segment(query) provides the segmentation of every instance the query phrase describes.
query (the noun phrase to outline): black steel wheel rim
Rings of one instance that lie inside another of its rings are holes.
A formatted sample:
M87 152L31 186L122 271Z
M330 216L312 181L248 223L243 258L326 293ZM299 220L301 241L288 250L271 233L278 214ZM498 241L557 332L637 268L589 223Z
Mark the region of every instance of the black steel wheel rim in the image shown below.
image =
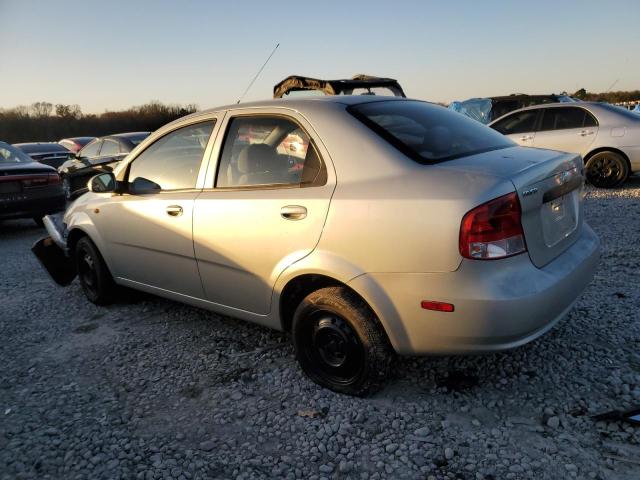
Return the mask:
M96 293L97 289L97 277L96 262L91 253L86 248L82 248L79 253L80 256L78 268L80 277L84 286L92 293Z
M321 310L314 313L307 323L308 327L303 334L306 345L305 352L307 363L312 372L326 382L337 384L348 384L353 382L361 373L365 365L364 349L356 332L346 320L333 312Z
M618 160L608 156L602 156L593 160L587 173L588 178L590 182L599 185L610 185L616 183L622 175L622 169Z

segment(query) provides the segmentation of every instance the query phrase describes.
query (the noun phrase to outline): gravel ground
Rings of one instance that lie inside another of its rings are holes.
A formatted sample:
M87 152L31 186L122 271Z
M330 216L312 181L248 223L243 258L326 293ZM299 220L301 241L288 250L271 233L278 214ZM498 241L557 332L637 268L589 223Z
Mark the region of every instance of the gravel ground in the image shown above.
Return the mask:
M387 388L370 399L349 398L321 389L304 377L296 364L287 335L154 297L140 296L103 309L86 302L76 281L69 289L54 287L30 253L30 244L44 233L29 221L12 221L1 224L2 272L0 278L0 478L281 478L558 479L563 478L640 479L640 429L618 422L594 422L591 414L640 406L640 291L638 245L640 238L640 178L634 178L621 190L588 192L586 216L603 241L602 260L596 278L567 319L540 340L511 352L471 357L404 358Z

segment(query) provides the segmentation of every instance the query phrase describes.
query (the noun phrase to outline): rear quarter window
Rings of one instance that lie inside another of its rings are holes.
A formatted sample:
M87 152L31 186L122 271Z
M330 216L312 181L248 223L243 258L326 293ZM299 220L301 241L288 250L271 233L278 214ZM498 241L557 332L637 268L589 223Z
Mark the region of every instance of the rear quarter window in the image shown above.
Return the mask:
M513 146L513 142L490 128L461 114L437 105L417 101L383 101L360 104L349 107L348 111L374 131L417 162L422 163L435 163L497 149Z

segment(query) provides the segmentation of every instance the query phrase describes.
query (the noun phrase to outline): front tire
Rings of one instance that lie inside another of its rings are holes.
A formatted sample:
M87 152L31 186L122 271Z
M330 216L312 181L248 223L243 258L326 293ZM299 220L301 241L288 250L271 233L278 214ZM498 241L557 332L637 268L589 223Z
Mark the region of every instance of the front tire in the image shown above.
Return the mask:
M75 261L79 279L84 293L88 300L97 305L105 305L111 303L114 297L115 284L111 275L102 257L94 243L87 237L83 237L78 242L75 249Z
M618 186L625 182L629 175L629 167L625 158L619 154L611 151L605 151L593 155L587 162L585 168L587 180L594 186L600 188L613 188Z
M357 396L363 396L379 390L385 383L391 369L395 355L386 335L374 314L362 299L345 287L327 287L311 293L299 305L294 315L292 330L292 335L297 359L303 371L317 384L339 393Z

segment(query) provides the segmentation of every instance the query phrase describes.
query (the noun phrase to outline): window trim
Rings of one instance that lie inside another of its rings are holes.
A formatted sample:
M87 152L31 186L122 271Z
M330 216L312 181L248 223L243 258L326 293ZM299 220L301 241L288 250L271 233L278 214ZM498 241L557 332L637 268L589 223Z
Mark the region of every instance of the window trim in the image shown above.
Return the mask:
M198 187L198 180L201 176L203 165L209 163L209 159L207 156L207 152L216 133L216 126L219 120L217 116L213 116L206 118L199 118L187 123L176 125L174 129L169 130L158 137L154 139L132 158L126 165L123 177L123 183L126 187L124 193L131 195L151 195L149 194L139 194L131 193L129 189L130 184L129 179L131 165L144 153L152 146L156 144L157 142L181 129L204 123L213 122L212 130L202 155L199 172L196 178L196 185L193 187L177 189L162 189L152 194L155 195L166 193L187 192L200 191L203 189Z
M280 113L261 112L259 113L238 113L229 115L225 120L224 125L225 129L215 161L216 165L216 169L213 176L213 182L212 187L205 187L203 191L244 191L298 189L326 186L328 180L328 169L320 151L313 137L305 127L296 119L286 114ZM217 185L221 167L221 162L231 125L234 119L243 117L254 118L258 117L279 118L289 121L294 124L306 134L317 155L321 165L319 172L326 171L323 182L316 181L321 175L317 175L313 182L306 184L301 183L295 184L274 184L240 185L225 187Z
M599 128L599 123L597 119L588 109L572 104L554 107L539 108L542 110L542 114L540 116L536 132L550 132L568 130L574 129L595 128ZM570 108L582 110L584 114L582 124L581 126L575 127L548 129L543 130L542 125L544 118L545 113L550 110L566 110ZM585 121L588 114L595 122L595 126L585 126Z

